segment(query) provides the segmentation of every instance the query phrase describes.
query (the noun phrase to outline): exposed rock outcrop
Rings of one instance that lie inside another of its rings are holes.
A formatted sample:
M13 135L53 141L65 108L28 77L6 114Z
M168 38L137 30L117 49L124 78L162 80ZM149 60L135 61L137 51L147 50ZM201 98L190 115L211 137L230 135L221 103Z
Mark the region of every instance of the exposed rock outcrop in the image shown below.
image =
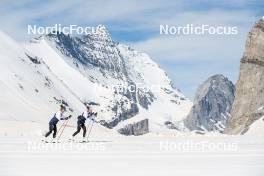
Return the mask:
M125 135L132 135L137 136L145 134L149 132L149 124L148 119L143 119L145 120L142 120L138 122L131 124L129 124L122 128L118 130L119 133Z
M259 110L264 104L264 17L254 25L254 26L249 34L246 42L245 51L241 60L240 65L240 72L239 79L236 86L236 93L234 103L232 107L230 120L228 121L228 125L225 132L229 134L244 134L252 123L264 115Z
M223 132L226 125L227 119L229 118L229 114L234 98L235 88L234 84L222 75L214 75L206 80L202 85L200 85L196 93L194 104L190 112L187 117L184 121L185 126L191 131L195 130L206 131L214 131Z
M72 36L57 32L49 34L33 40L30 45L29 52L34 48L34 54L39 57L39 50L42 50L42 45L48 44L63 60L67 64L76 71L81 74L80 78L86 77L87 81L81 81L86 84L87 89L82 91L88 91L83 95L80 90L73 91L83 102L92 101L99 105L97 109L102 115L98 120L105 126L109 128L114 128L119 123L127 120L141 113L140 109L150 110L150 108L154 102L162 102L167 108L167 105L175 107L177 109L182 107L185 108L184 104L189 107L190 101L186 100L183 94L172 85L171 81L166 74L147 54L137 51L130 47L113 41L109 33L105 27L101 25L100 29L104 31L104 35L90 34L82 36ZM72 85L71 81L67 81L67 85L71 90L77 87ZM167 118L168 114L162 111L160 116ZM165 88L169 90L170 95L162 91ZM90 90L95 90L94 94L89 97ZM40 58L49 58L49 55L44 54ZM169 115L174 118L175 112L171 111ZM63 75L60 79L64 81L64 74L59 73L58 75ZM155 87L162 89L161 91L154 91ZM177 117L181 120L185 116L183 112L183 116ZM38 45L39 49L35 50L35 45ZM163 120L160 120L159 124L163 124ZM49 65L53 64L49 59ZM179 103L174 105L173 101ZM189 112L187 107L185 113Z

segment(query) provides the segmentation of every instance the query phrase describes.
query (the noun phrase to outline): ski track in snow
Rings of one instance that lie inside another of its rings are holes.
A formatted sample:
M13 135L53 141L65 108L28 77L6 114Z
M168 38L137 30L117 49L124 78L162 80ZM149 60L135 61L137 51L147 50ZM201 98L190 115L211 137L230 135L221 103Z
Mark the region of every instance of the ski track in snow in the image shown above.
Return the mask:
M90 143L81 144L73 142L73 146L94 145L99 145L103 146L103 150L68 150L66 151L53 149L45 150L35 150L37 151L28 150L27 142L29 141L38 143L37 138L13 138L1 137L0 148L0 175L11 176L29 176L34 175L45 176L62 175L66 176L79 175L128 175L150 175L154 176L159 175L197 175L232 176L236 175L243 176L257 176L263 175L264 143L263 138L259 138L240 136L233 137L231 136L206 136L156 137L152 136L132 137L127 137L102 136L97 138L92 137ZM161 150L161 142L167 142L178 145L187 141L197 144L205 141L211 144L235 144L236 148L232 150L179 150L175 149L165 150ZM70 144L62 141L59 145ZM45 144L49 146L54 144Z

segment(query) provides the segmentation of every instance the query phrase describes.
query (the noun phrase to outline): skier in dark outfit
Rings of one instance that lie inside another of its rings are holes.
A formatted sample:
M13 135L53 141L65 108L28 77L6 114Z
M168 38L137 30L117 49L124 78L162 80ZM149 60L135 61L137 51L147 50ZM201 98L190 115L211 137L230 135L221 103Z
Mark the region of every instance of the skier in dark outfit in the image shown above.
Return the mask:
M57 128L57 126L56 126L60 119L61 120L67 120L72 117L71 116L71 115L67 117L64 116L64 113L66 110L65 106L61 105L60 108L60 110L56 113L54 115L50 121L49 122L49 131L45 134L45 138L47 138L52 132L53 130L53 138L56 138Z
M83 115L79 115L77 119L78 119L77 122L77 131L73 133L75 134L72 135L72 140L73 140L75 136L79 133L82 128L83 130L83 141L85 140L86 132L86 130L85 121L89 118L94 121L94 119L90 117L94 116L93 115L97 116L97 113L92 112L92 109L88 106L86 106L86 110L81 114Z

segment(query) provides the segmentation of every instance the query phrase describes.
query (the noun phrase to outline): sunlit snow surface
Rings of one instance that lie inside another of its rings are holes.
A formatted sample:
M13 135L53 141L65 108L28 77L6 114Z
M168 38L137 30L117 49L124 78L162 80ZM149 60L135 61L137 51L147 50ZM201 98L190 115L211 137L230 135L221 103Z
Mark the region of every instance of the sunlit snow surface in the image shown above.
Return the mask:
M146 136L136 137L124 137L111 135L97 136L91 135L90 143L68 143L63 138L60 144L48 144L40 143L37 137L0 137L0 175L9 176L53 176L61 175L65 176L82 175L113 175L117 176L122 175L149 175L153 176L158 175L173 175L218 176L262 176L264 173L263 165L264 157L264 137L240 136L173 136L167 137L150 134ZM34 143L46 146L49 149L41 148L34 149L28 142ZM48 147L53 145L62 146L66 146L64 150Z

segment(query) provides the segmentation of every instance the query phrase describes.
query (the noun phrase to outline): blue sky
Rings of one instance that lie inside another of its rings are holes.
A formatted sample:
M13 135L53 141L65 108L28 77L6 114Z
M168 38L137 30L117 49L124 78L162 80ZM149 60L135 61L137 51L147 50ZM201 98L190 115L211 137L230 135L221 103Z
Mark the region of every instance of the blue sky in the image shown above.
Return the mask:
M194 1L188 0L110 0L106 1L100 0L77 0L73 1L65 0L24 0L18 1L2 0L0 3L0 20L1 24L0 29L19 41L25 41L32 37L27 34L27 24L35 25L50 26L57 23L64 25L75 24L82 26L95 26L99 24L103 24L107 26L114 40L121 42L126 43L139 50L145 52L164 69L177 87L188 97L192 99L198 86L210 76L214 74L223 74L235 83L238 78L239 68L239 61L242 55L247 34L252 26L258 19L264 15L264 0L235 0L231 1L227 0L198 0ZM159 34L159 25L164 24L179 26L184 26L187 24L192 24L199 25L204 24L211 25L234 26L238 26L238 35L204 36L189 35L185 36L163 36Z

